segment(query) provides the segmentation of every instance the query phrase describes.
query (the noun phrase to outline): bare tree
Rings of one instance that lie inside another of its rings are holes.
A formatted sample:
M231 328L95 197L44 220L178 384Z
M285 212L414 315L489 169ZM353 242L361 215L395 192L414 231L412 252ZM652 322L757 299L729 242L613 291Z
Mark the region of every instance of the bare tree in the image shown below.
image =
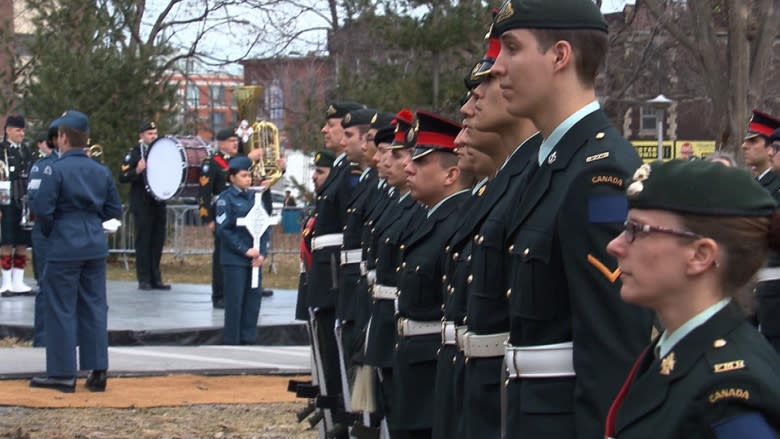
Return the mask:
M719 118L718 146L739 154L739 143L735 141L743 130L751 108L768 103L766 93L768 78L768 70L773 58L773 45L778 35L777 23L780 19L780 8L776 0L698 0L694 1L637 0L637 8L643 4L658 20L658 24L687 54L686 59L694 64L698 82L702 84L711 103L713 114Z

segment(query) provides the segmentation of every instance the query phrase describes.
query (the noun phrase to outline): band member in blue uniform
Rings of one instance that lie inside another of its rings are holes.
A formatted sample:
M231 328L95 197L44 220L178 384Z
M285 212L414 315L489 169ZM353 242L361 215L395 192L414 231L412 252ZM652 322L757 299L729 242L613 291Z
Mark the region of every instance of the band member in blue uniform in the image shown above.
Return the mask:
M606 249L617 258L622 285L619 293L624 301L652 309L665 330L638 358L609 410L605 437L625 439L654 437L675 439L692 438L739 439L748 438L778 438L780 433L780 357L750 324L732 299L766 261L768 249L780 250L780 217L775 200L744 170L704 161L674 161L642 165L636 172L627 190L629 209L624 231L610 242Z
M501 49L490 73L498 80L510 114L531 119L543 138L537 156L525 170L526 188L513 202L506 237L498 248L507 253L495 256L511 262L507 291L485 291L488 295L510 297L510 336L505 351L505 365L509 380L506 389L506 435L510 438L542 437L593 438L603 434L603 421L612 397L622 385L619 377L627 372L652 333L652 313L620 301L616 261L606 251L606 244L619 233L627 211L623 183L641 163L636 151L611 124L595 96L595 80L608 49L607 22L592 0L506 0L496 16L492 33L501 40Z
M44 177L32 207L43 234L49 241L47 264L43 277L46 290L46 377L32 377L31 387L46 387L68 392L74 392L77 372L76 346L79 354L78 368L91 371L85 384L90 391L104 391L106 387L106 371L108 367L108 347L106 281L106 260L108 249L102 223L107 220L122 217L121 201L109 169L89 158L84 151L89 135L89 122L86 115L71 109L52 123L58 128L58 142L61 154L60 159L43 169Z
M126 155L121 166L120 183L130 184L130 209L134 220L136 271L140 290L170 290L171 286L162 282L160 270L160 263L166 232L166 203L155 198L146 188L145 176L146 162L151 145L158 137L157 126L155 122L151 121L142 124L139 129L139 141Z
M6 180L10 187L10 194L0 197L0 265L2 269L2 283L0 283L0 293L4 296L27 295L33 294L32 288L25 284L23 280L27 257L27 248L30 243L30 231L23 228L20 223L23 217L26 203L26 192L28 176L28 172L33 161L31 152L23 142L25 134L25 119L19 115L9 115L5 123L3 140L0 144L0 164L3 168L5 175L0 178Z
M33 346L45 346L45 329L46 289L42 281L45 270L49 243L42 233L40 222L35 222L31 233L32 237L32 248L34 256L33 261L38 282L38 292L35 299L35 306L34 329ZM58 140L58 130L56 126L50 125L49 130L38 144L39 152L43 157L33 164L29 174L28 191L28 202L32 205L40 187L41 181L44 176L43 170L59 158L56 144Z
M259 249L252 247L253 239L250 233L245 227L237 225L237 219L245 216L255 204L255 193L248 190L252 183L252 176L249 170L252 163L246 156L239 156L231 159L229 163L228 176L231 186L221 193L216 205L216 213L217 233L221 240L220 261L225 289L224 343L229 345L254 344L257 336L257 325L261 301L261 286L251 288L252 269L261 267L268 252L268 230L262 235Z

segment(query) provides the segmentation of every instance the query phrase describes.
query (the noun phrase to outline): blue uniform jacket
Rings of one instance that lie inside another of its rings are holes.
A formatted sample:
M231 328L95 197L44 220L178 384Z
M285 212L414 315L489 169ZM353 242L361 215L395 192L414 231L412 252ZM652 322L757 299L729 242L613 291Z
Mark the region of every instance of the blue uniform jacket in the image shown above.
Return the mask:
M31 205L44 236L48 237L50 246L48 257L49 261L68 260L83 260L107 257L108 252L107 243L101 222L122 216L121 202L110 172L107 168L91 159L80 149L74 149L63 154L60 159L42 169L43 178L38 192Z
M29 172L27 192L28 205L31 206L34 201L40 187L41 182L44 176L43 171L45 168L53 163L59 158L59 154L55 151L50 154L40 159L33 164ZM33 233L42 235L40 222L35 222L33 229Z
M242 191L234 186L230 186L220 194L216 209L217 234L221 240L220 264L226 265L251 266L251 259L244 254L253 246L253 238L247 229L242 226L237 226L236 219L243 217L254 207L255 197L253 192ZM266 256L268 251L269 233L267 228L260 241L260 254Z

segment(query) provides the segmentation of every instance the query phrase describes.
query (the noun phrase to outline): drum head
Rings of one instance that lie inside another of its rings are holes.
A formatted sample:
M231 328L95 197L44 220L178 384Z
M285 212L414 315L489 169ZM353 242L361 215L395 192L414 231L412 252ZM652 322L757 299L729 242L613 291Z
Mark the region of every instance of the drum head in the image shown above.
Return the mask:
M148 190L153 196L159 200L169 200L177 195L182 185L185 176L186 160L183 148L176 139L167 136L159 138L151 144L147 159L146 174L146 181Z

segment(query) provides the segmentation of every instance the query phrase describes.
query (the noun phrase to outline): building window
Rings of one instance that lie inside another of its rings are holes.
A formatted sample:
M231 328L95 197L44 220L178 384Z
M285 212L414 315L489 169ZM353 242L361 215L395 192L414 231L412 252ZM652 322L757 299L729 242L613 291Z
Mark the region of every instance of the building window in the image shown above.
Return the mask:
M225 126L225 116L224 112L215 112L210 113L213 130L215 133L226 127Z
M221 107L225 105L224 92L224 85L211 85L209 86L211 105L213 106L217 106Z
M265 95L265 103L268 111L269 119L275 123L279 124L283 122L284 118L284 94L282 89L279 84L279 80L273 80L267 89Z
M186 106L190 108L198 108L200 101L200 95L198 86L194 83L188 83L186 87Z
M655 132L657 128L656 110L649 106L644 106L640 108L640 132Z

